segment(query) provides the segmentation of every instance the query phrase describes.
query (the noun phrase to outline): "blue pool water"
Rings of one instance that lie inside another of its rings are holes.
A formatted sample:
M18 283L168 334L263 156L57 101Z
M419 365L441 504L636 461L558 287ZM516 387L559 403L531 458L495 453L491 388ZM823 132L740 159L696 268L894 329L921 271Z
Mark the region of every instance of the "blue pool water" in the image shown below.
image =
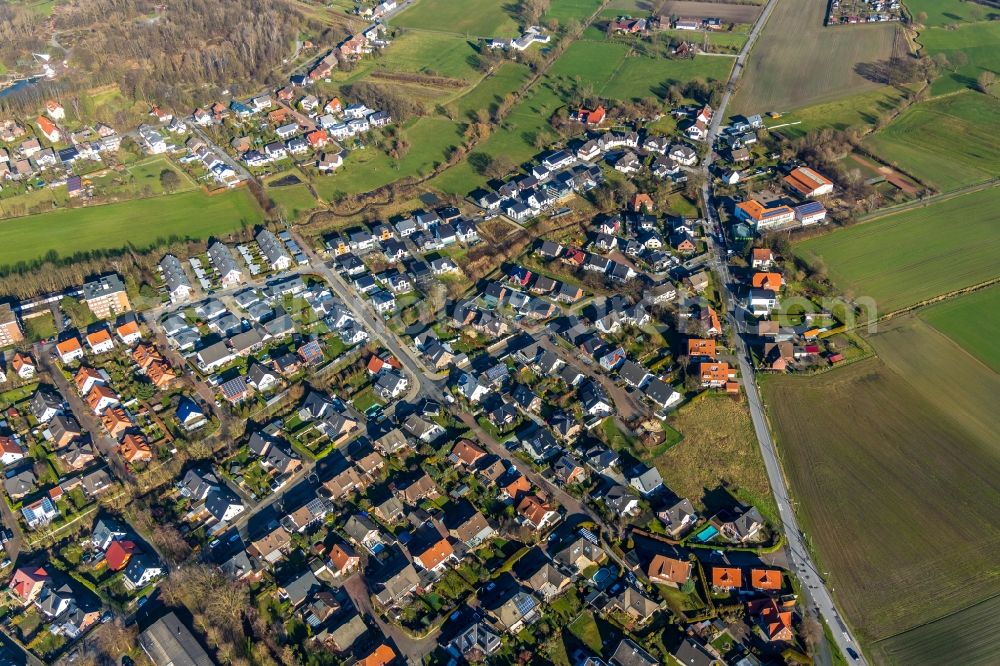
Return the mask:
M699 542L704 543L709 541L719 534L718 529L714 526L709 526L697 535L695 536L695 540Z

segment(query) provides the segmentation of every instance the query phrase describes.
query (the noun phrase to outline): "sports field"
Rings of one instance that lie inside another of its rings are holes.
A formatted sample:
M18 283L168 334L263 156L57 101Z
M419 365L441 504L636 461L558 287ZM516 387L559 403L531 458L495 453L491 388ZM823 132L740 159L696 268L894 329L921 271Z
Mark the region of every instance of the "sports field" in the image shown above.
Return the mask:
M917 317L907 316L892 321L870 339L879 356L814 377L775 376L762 379L767 408L794 496L799 499L803 524L847 618L867 642L877 641L948 615L1000 593L1000 567L994 555L1000 543L1000 526L995 519L1000 491L1000 441L995 437L1000 421L994 402L1000 390L1000 377ZM995 623L967 638L966 650L982 649L999 639ZM935 658L916 655L904 664L936 664Z
M477 37L488 38L515 37L518 33L518 25L507 9L513 3L497 2L490 0L464 0L460 2L453 0L419 0L391 19L392 25L407 28L451 32Z
M932 83L931 90L932 94L939 95L967 88L975 87L978 76L984 71L1000 72L1000 21L984 21L975 23L963 23L952 29L944 27L930 28L923 31L918 39L930 56L944 54L951 62L951 68L946 70ZM966 60L963 65L955 54L962 52Z
M45 258L52 250L64 258L85 251L122 248L129 244L140 250L153 247L172 237L202 239L212 235L222 235L259 222L263 214L253 197L244 188L212 196L198 191L85 208L59 210L0 222L0 267Z
M920 317L925 321L944 334L995 371L1000 373L1000 347L997 343L1000 338L1000 286L995 286L937 304L920 312Z
M797 0L777 4L751 53L737 93L734 98L732 112L739 113L785 112L796 108L829 101L881 87L864 79L854 71L856 64L886 59L892 54L896 27L886 24L853 26L841 29L825 29L823 23L827 3L823 0Z
M893 311L954 290L980 283L1000 274L1000 188L994 187L852 226L796 244L795 251L801 258L821 257L834 284L843 291L851 291L855 297L867 296L875 299L882 314Z
M943 192L990 179L1000 173L1000 136L995 129L1000 126L1000 99L970 91L916 104L882 130L866 139L865 147L883 159Z

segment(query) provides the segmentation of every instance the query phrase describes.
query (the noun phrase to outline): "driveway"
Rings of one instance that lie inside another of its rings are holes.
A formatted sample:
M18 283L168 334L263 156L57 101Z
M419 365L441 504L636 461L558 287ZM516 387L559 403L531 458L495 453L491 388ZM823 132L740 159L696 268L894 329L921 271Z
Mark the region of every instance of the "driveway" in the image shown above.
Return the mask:
M425 656L437 649L437 639L441 629L436 629L425 637L420 639L413 638L401 628L382 619L374 608L371 602L369 588L361 573L355 573L343 582L343 588L348 594L358 611L365 614L374 621L383 635L391 640L409 664L422 664Z
M41 366L48 374L58 391L67 402L82 427L90 433L93 444L99 453L103 455L108 462L110 468L120 480L129 483L134 483L134 476L126 469L124 461L119 454L117 442L107 435L100 420L78 394L75 386L71 385L51 358L52 345L46 345L41 347L37 354Z

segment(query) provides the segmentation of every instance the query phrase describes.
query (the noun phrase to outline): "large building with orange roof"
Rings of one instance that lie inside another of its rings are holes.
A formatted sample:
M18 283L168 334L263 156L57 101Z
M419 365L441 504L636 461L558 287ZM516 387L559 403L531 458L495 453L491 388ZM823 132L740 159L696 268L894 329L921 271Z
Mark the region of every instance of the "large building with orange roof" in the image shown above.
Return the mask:
M784 179L786 185L802 197L815 197L830 194L833 190L833 183L829 179L808 167L798 167L790 172Z
M129 433L123 437L119 448L119 452L126 461L130 463L151 461L153 457L152 451L146 439L141 435Z
M794 209L786 205L779 205L772 208L767 207L753 199L735 204L735 214L737 219L752 224L757 231L776 227L794 221L795 217Z

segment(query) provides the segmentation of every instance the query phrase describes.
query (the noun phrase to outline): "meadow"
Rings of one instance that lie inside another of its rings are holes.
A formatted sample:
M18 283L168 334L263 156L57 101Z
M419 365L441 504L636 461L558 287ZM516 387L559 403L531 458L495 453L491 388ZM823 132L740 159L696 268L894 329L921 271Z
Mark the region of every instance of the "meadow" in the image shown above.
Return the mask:
M939 303L921 311L919 317L944 334L995 371L1000 373L1000 346L996 342L1000 337L1000 287L994 286Z
M601 0L551 0L549 10L542 18L543 23L553 20L558 22L564 25L572 20L584 21L588 18L597 10L601 3Z
M889 163L895 165L941 191L946 191L990 179L1000 173L1000 137L995 130L1000 124L1000 100L990 96L971 91L931 100L914 105L883 129L864 140L865 147Z
M310 191L307 182L307 178L298 168L274 175L265 182L265 190L268 197L280 208L287 219L293 221L303 214L318 207L319 204ZM299 183L281 183L284 179L298 178Z
M674 492L711 511L728 508L714 503L713 499L720 484L724 484L741 501L755 506L774 524L778 523L777 513L750 415L745 404L728 396L707 394L703 398L681 408L670 421L670 426L682 434L684 439L654 460L667 486Z
M828 29L823 26L826 4L825 0L801 0L797 2L781 2L776 6L752 51L733 103L733 112L744 113L784 112L796 108L833 100L881 87L856 74L855 65L889 58L893 50L896 27L888 24L855 26L841 29Z
M996 21L983 22L959 24L955 29L943 28L930 28L923 31L917 39L930 57L942 53L951 61L952 69L943 71L931 86L931 93L936 96L957 91L962 89L975 87L978 76L984 71L1000 72L1000 50L997 46L1000 42L1000 22ZM957 52L963 52L968 61L964 64L959 64L956 59Z
M995 187L974 192L831 232L795 245L796 254L808 260L821 257L834 284L843 291L876 299L881 315L944 293L976 284L996 276L1000 270L997 261L1000 250L1000 188Z
M429 116L407 122L401 131L410 143L410 148L400 160L394 160L378 147L370 146L364 149L352 151L345 158L343 167L331 175L318 178L314 184L320 197L327 201L335 199L339 193L367 192L402 178L410 176L423 176L430 172L436 163L445 162L447 149L461 144L462 138L458 123L439 116Z
M130 246L140 250L152 248L171 237L203 239L213 235L223 235L257 223L262 219L262 212L253 197L244 188L211 196L199 191L191 191L177 194L85 208L64 209L0 222L0 267L46 258L52 251L65 258L78 252L119 249Z
M885 87L829 102L800 108L774 119L765 117L765 125L786 138L797 138L807 133L828 127L837 130L844 130L854 127L869 126L874 124L879 116L898 107L903 100L902 94L895 88Z
M904 4L914 17L921 13L925 13L927 17L923 24L927 27L938 27L982 20L989 11L989 8L982 5L964 0L905 0Z
M991 402L1000 389L1000 378L917 317L907 316L892 321L869 339L879 356L818 376L770 376L760 381L793 495L800 500L799 516L847 618L867 643L887 638L958 611L1000 593L1000 568L993 554L1000 543L1000 528L995 519L996 501L1000 488L1000 446L995 437L1000 418ZM997 640L995 629L968 639L987 645ZM929 656L899 663L939 663Z
M548 76L569 83L578 82L592 86L593 92L600 96L623 100L637 99L653 96L662 96L666 88L673 84L681 85L694 79L723 81L729 76L733 61L724 57L701 56L693 59L669 59L645 56L632 51L629 45L618 42L582 40L571 44L549 71Z
M395 16L392 20L392 25L412 29L418 29L453 32L459 34L485 38L502 37L510 38L518 35L518 26L516 20L506 11L507 3L489 1L476 3L473 7L469 1L457 2L453 0L420 0Z

